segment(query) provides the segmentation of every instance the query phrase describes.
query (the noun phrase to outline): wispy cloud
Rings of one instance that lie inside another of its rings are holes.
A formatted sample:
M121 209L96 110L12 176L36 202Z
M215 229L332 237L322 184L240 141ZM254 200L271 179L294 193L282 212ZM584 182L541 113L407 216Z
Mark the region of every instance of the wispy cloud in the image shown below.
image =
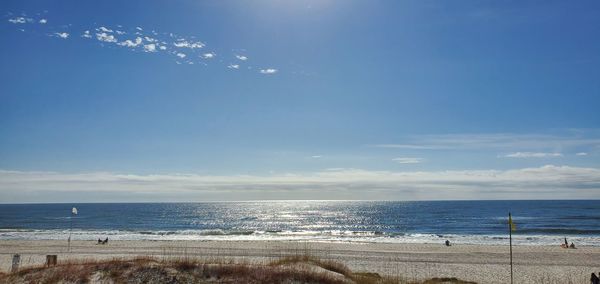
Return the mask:
M177 53L176 56L183 59L184 58L186 57L186 54L182 53Z
M106 33L107 32L104 32L100 33L96 33L96 39L102 42L112 43L116 43L117 41L117 40L114 35Z
M401 164L416 164L421 163L425 160L423 158L407 157L401 157L392 159L394 161Z
M172 44L176 47L181 48L188 48L192 49L203 48L205 45L201 42L189 42L185 40L181 39L180 40Z
M67 39L69 37L69 33L63 32L58 32L53 34L55 35L55 36L63 39Z
M424 135L410 136L402 139L401 143L391 143L370 145L371 147L397 149L424 150L478 150L483 149L516 150L520 149L537 151L544 150L544 152L583 147L600 147L600 134L595 131L582 132L572 131L554 135L546 134L519 134L503 133L481 134L457 134L435 135Z
M23 24L34 21L30 18L20 17L16 17L8 20L10 23L17 24Z
M127 40L117 43L122 46L131 47L133 48L138 46L142 44L143 41L141 37L138 37L134 40L136 41L128 40Z
M440 147L436 146L419 145L405 144L376 144L378 145L373 145L373 147L380 148L388 148L405 149L422 150L426 150L441 149Z
M564 156L560 153L554 153L534 152L516 152L514 153L510 153L502 156L500 157L513 158L548 158L560 157Z
M575 154L577 155L575 156L586 156L589 154L585 152L579 152Z
M101 31L107 33L111 33L114 31L103 26L100 27L96 30Z
M152 43L153 44L148 44L144 45L144 51L147 52L156 52L156 45Z
M208 49L206 44L198 39L194 36L184 36L175 34L171 32L160 32L155 30L145 31L141 26L135 26L128 28L117 24L114 28L109 25L104 25L78 30L69 24L56 27L48 26L43 29L52 31L61 30L61 33L44 33L51 36L56 36L65 39L71 39L70 34L77 34L81 36L75 38L97 39L103 47L106 46L127 48L132 51L143 51L149 53L153 53L162 54L174 57L176 63L182 63L182 53L186 55L183 63L190 65L197 63L204 65L208 65L201 59L214 59L217 55L216 51ZM45 17L35 16L37 17L27 17L24 13L20 16L7 19L9 23L22 25L20 24L38 23L42 25L47 25L50 21ZM243 54L246 50L237 48L229 50L236 59L242 61L247 61L249 57ZM263 74L272 74L277 72L277 69L269 68L262 71ZM35 32L36 26L32 26L32 28L25 29L20 27L17 29L23 32ZM226 67L230 69L241 69L239 64L227 64ZM249 65L243 70L258 70L254 66ZM185 53L176 51L186 49ZM128 35L133 35L133 37L127 38ZM112 43L115 45L109 45L106 43ZM218 63L223 63L219 59ZM8 13L9 16L14 14Z
M262 74L274 74L278 72L278 70L277 69L269 68L267 69L261 69L260 72Z
M75 196L80 201L91 195L100 196L105 200L112 196L128 196L129 200L202 200L208 197L212 199L245 199L276 198L286 196L293 196L306 199L318 197L327 198L343 196L355 199L398 199L407 200L430 199L490 199L533 198L537 199L578 198L600 198L600 169L549 165L543 167L506 170L429 171L409 172L375 171L356 169L332 169L318 172L302 174L289 173L265 176L241 175L217 176L189 174L169 174L147 175L103 173L86 173L76 174L45 172L0 171L0 200L5 202L34 201L31 196L55 196L53 201L65 202L69 196Z

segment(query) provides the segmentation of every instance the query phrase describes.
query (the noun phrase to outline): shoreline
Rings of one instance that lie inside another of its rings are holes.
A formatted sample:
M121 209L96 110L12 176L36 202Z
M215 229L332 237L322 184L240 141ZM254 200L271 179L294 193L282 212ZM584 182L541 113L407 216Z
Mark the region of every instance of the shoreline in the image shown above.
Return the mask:
M94 241L73 241L71 253L67 252L67 241L42 241L0 240L0 271L7 272L10 268L12 254L17 253L21 254L22 267L44 264L46 254L57 254L59 261L74 259L93 259L132 258L138 256L147 256L165 259L186 257L193 258L212 258L248 262L259 262L272 261L282 257L307 254L323 259L335 260L343 263L355 271L375 272L384 275L402 275L409 278L422 279L437 277L455 277L480 283L506 283L509 279L509 260L508 245L466 245L456 244L448 248L440 244L360 243L274 241L122 241L112 240L106 245L99 245ZM580 283L588 280L590 273L600 271L600 247L589 247L583 246L576 249L563 249L558 246L527 245L513 246L514 271L516 283L535 283L543 279L548 283L560 283L565 280Z
M110 230L79 230L75 229L72 233L72 240L83 241L108 237L112 240L122 241L258 241L327 242L381 244L439 244L449 240L452 244L469 245L508 245L509 241L508 234L449 234L427 233L405 233L399 234L364 231L233 231L227 231L219 229L203 230L128 231ZM557 244L562 244L565 237L571 242L578 246L600 247L600 235L548 235L514 234L512 240L513 245L553 246ZM0 240L25 241L59 241L66 240L69 236L69 232L65 230L0 229Z

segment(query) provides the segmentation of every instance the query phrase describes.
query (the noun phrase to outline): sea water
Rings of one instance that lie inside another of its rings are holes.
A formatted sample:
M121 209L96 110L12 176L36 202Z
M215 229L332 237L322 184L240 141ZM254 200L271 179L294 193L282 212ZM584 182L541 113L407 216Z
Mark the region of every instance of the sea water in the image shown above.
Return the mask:
M563 243L565 237L579 245L600 246L600 200L572 201L427 201L409 202L387 201L267 201L245 202L169 203L150 203L58 204L0 204L0 240L39 240L66 239L69 233L77 240L94 240L107 238L115 240L278 240L301 241L391 243L441 243L448 240L456 244L484 244L495 245L508 244L508 213L511 212L516 226L513 236L513 244L556 245ZM78 215L72 215L71 207L77 207Z

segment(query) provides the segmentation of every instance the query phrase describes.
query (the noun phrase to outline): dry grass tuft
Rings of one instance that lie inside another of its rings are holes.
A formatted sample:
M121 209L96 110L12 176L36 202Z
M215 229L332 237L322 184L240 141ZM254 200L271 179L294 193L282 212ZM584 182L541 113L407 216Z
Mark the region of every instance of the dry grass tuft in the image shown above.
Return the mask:
M268 265L273 266L278 266L294 264L298 263L311 264L322 268L326 270L341 274L347 277L351 277L352 273L350 269L345 265L341 263L330 260L324 260L314 257L307 255L302 255L300 256L291 256L282 258L272 262Z

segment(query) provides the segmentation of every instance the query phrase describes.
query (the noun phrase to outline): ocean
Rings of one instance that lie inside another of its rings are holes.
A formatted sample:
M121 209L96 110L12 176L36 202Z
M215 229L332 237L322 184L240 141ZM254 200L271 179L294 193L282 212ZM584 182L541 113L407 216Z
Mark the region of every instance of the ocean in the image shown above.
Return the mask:
M418 201L414 202L378 201L271 201L247 202L168 203L41 204L0 204L0 240L39 240L66 239L71 231L74 240L95 240L107 237L114 240L276 240L342 242L418 243L441 243L448 240L456 244L486 244L491 245L508 244L508 212L512 213L516 228L513 234L513 243L517 245L558 245L564 242L564 237L578 245L600 246L600 200L564 201ZM72 206L78 208L78 215L71 216Z

